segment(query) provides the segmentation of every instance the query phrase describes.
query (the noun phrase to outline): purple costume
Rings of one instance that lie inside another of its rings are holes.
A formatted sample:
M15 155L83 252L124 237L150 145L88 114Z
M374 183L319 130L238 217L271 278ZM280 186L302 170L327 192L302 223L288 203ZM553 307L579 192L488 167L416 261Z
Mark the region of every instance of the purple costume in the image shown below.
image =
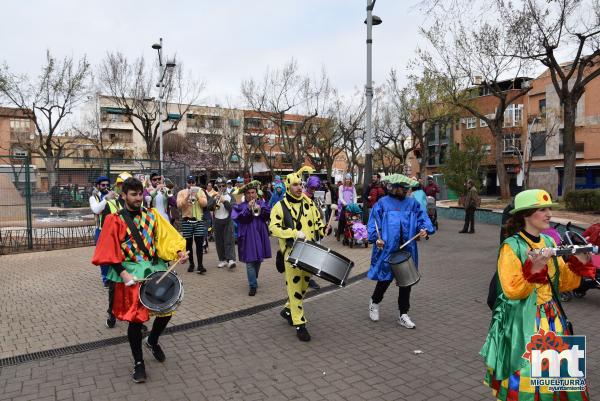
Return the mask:
M238 246L239 260L244 263L257 262L261 262L265 259L272 257L267 222L270 216L271 208L264 200L260 199L256 201L261 208L261 214L256 218L248 207L248 202L234 205L232 211L232 218L238 223Z

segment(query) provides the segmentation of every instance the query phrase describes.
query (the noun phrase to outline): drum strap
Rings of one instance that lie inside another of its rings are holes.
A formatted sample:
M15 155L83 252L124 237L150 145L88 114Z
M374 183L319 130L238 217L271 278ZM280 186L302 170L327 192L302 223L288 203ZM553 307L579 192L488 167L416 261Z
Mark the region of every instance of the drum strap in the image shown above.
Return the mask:
M293 219L291 213L284 200L280 202L282 207L283 217L283 228L291 228L295 229L296 226L300 218L303 208L303 204L304 200L302 199L300 203L300 207L298 217L297 219ZM286 248L291 247L293 243L293 239L288 239L286 242Z
M135 224L133 220L130 215L125 208L119 211L118 214L122 217L129 229L138 247L154 265L158 264L158 260L157 256L152 256L143 241L138 227Z

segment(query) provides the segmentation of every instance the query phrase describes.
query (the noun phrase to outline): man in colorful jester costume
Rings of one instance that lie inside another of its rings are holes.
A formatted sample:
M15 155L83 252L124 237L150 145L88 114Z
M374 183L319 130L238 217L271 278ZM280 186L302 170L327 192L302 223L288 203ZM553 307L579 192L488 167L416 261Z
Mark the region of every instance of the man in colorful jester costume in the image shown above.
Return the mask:
M279 245L285 260L290 253L295 239L305 239L313 241L325 235L325 226L320 213L313 201L303 194L302 181L302 175L304 171L312 172L312 168L306 166L294 173L288 174L285 180L286 192L284 199L275 204L271 212L269 229L272 235L279 239ZM280 315L287 320L289 324L295 326L297 336L300 341L310 341L311 337L305 325L307 321L304 315L303 300L307 290L311 274L299 268L295 267L286 261L285 266L285 275L288 297L288 301Z
M541 232L550 228L551 207L555 206L547 192L539 189L530 189L516 195L511 216L506 225L508 236L500 247L497 264L498 280L496 300L493 307L492 322L484 345L480 353L484 357L487 369L484 383L491 388L495 398L503 401L522 400L549 401L554 400L587 401L589 397L587 391L550 391L547 386L530 386L531 366L530 360L524 358L528 344L539 330L551 331L557 335L571 335L566 317L563 313L557 294L575 289L579 286L582 277L594 277L595 271L589 254L571 255L566 262L560 257L552 256L551 248L556 246L554 240Z
M394 278L388 260L391 254L397 251L400 246L419 233L422 238L434 233L435 229L426 213L415 199L407 196L408 190L419 183L401 174L394 174L385 178L387 195L380 199L374 206L369 217L368 226L368 241L376 244L372 251L371 264L368 274L369 279L378 281L369 304L369 315L372 321L379 321L379 305L386 291ZM399 314L398 323L405 328L414 329L415 325L407 314L410 307L410 295L412 286L399 287L398 302ZM402 249L410 252L414 264L418 268L418 256L416 241L412 241Z
M246 263L247 275L249 287L249 296L255 296L257 291L260 266L264 259L271 258L271 248L267 223L269 219L271 209L263 199L258 198L258 191L261 185L260 181L255 180L242 186L237 191L244 194L244 203L233 205L232 218L238 223L238 251L240 261Z
M185 263L187 256L185 252L185 241L170 223L155 210L142 207L143 199L143 184L135 178L129 178L123 184L121 196L124 200L125 208L118 213L107 216L92 260L93 265L110 265L108 279L116 283L113 305L113 314L117 319L129 322L127 334L134 360L133 382L145 382L146 376L142 348L142 324L149 320L149 310L140 303L139 298L140 283L136 280L143 279L156 271L166 270L167 266L164 261L178 260ZM157 340L169 322L171 314L156 316L150 334L145 344L160 363L166 358ZM138 233L132 233L126 220L130 220L131 227L139 232L143 245L139 245L135 238Z

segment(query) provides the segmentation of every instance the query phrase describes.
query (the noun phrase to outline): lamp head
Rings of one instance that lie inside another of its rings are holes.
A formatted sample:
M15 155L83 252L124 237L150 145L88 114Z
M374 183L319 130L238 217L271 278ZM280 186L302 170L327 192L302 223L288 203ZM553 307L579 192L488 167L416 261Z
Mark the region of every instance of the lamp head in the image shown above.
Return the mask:
M169 62L167 62L166 65L167 68L174 68L176 67L176 63L173 61Z
M152 48L156 50L160 50L162 47L162 45L158 43L156 43L152 45Z
M379 17L375 15L372 15L372 25L380 25L382 23L382 19ZM367 24L367 20L365 19L364 23Z

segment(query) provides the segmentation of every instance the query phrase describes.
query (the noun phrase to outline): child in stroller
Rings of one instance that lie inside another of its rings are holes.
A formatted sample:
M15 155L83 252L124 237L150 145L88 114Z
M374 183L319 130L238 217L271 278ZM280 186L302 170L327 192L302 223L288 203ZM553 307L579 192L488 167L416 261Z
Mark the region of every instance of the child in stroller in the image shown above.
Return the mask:
M436 230L438 230L437 211L436 205L436 201L435 197L429 196L427 196L426 201L426 207L428 216L432 224L435 226Z
M366 249L368 246L368 235L366 227L362 222L362 211L359 205L355 203L350 203L344 209L346 224L344 230L344 234L343 245L348 245L352 248L356 245L363 245Z

